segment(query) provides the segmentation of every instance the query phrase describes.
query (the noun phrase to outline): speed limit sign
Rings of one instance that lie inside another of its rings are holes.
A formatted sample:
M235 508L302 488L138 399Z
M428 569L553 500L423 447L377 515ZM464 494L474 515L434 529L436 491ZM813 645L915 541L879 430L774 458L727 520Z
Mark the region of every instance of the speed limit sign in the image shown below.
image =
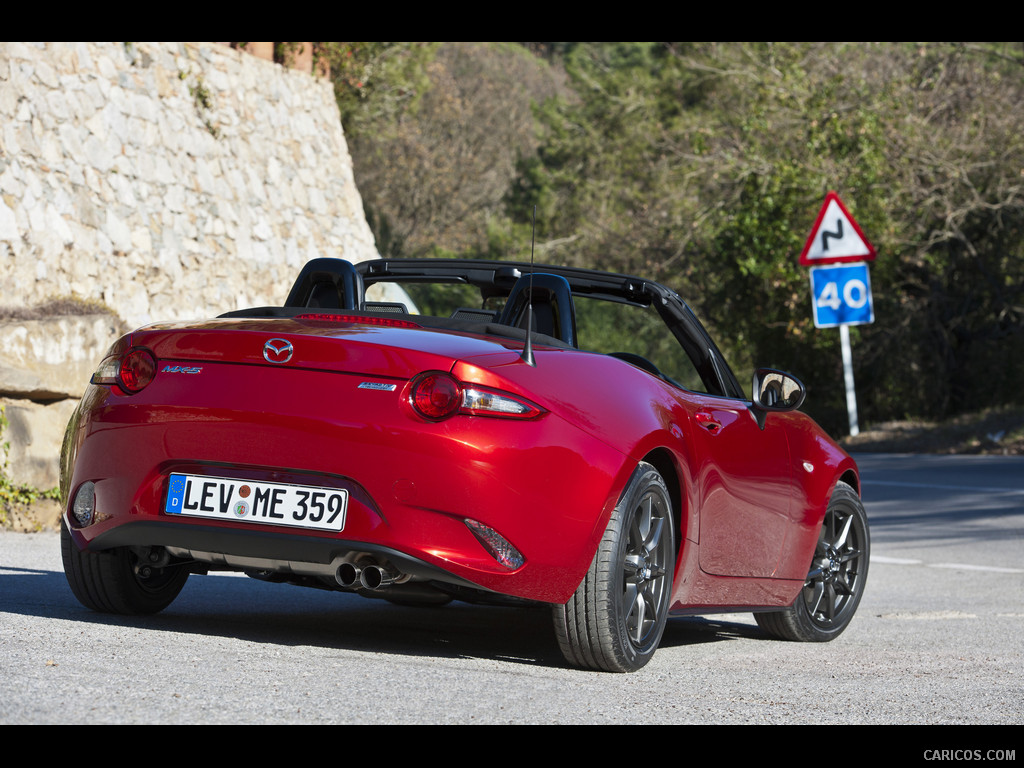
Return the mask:
M873 323L874 317L868 266L865 262L853 264L838 264L811 268L810 273L815 327L827 328L845 325L855 325Z

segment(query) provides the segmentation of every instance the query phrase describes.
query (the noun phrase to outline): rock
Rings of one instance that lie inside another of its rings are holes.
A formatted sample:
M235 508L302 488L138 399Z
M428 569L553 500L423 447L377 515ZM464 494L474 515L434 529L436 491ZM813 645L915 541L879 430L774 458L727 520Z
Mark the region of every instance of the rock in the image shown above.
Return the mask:
M96 367L110 346L125 331L122 322L108 313L26 320L11 320L0 322L0 395L38 401L47 401L80 397Z
M66 426L77 405L78 400L66 399L47 405L26 400L0 399L8 425L0 440L9 443L5 473L8 479L15 484L46 490L57 487L59 480L59 454Z
M264 305L283 301L296 270L287 255L286 240L293 239L292 252L361 261L378 255L354 179L332 83L214 43L53 42L36 45L0 44L0 73L12 73L0 89L0 284L5 305L32 306L53 294L103 300L134 327L150 322L211 316L249 304ZM163 254L197 261L197 269L165 271ZM232 288L226 296L220 281L207 279L214 270L225 273Z

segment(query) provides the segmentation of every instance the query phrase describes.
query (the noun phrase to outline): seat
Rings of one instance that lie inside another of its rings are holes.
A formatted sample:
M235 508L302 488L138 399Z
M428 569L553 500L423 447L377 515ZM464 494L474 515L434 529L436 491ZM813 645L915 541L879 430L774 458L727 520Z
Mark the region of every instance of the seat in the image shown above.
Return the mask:
M525 329L527 322L527 307L532 304L533 310L532 331L550 336L575 347L577 343L575 312L570 286L565 278L554 274L538 273L519 277L510 293L504 309L498 321L501 324Z
M362 277L348 260L333 258L317 258L308 262L299 273L285 302L284 307L301 307L358 311L362 310L364 289Z

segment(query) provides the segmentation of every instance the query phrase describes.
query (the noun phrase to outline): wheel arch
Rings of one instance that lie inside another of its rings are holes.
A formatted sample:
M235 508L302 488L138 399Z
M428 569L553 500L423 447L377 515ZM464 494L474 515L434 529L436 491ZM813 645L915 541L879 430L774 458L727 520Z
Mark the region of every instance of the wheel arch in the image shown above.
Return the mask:
M686 538L687 527L684 523L683 511L685 502L685 497L682 477L677 467L672 454L666 447L653 449L641 460L654 466L661 475L667 487L672 505L672 519L677 537L677 542L681 542Z
M853 469L848 469L837 479L841 482L845 483L854 489L859 497L861 495L861 491L859 477Z

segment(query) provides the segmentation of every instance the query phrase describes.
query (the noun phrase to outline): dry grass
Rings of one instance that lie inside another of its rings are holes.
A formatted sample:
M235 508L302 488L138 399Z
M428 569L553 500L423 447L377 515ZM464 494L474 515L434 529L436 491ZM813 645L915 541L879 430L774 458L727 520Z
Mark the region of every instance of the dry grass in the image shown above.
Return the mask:
M117 316L115 312L102 301L68 296L50 298L32 307L20 307L0 306L0 321L11 320L15 321L38 320L60 316L78 316L94 314L108 314Z

